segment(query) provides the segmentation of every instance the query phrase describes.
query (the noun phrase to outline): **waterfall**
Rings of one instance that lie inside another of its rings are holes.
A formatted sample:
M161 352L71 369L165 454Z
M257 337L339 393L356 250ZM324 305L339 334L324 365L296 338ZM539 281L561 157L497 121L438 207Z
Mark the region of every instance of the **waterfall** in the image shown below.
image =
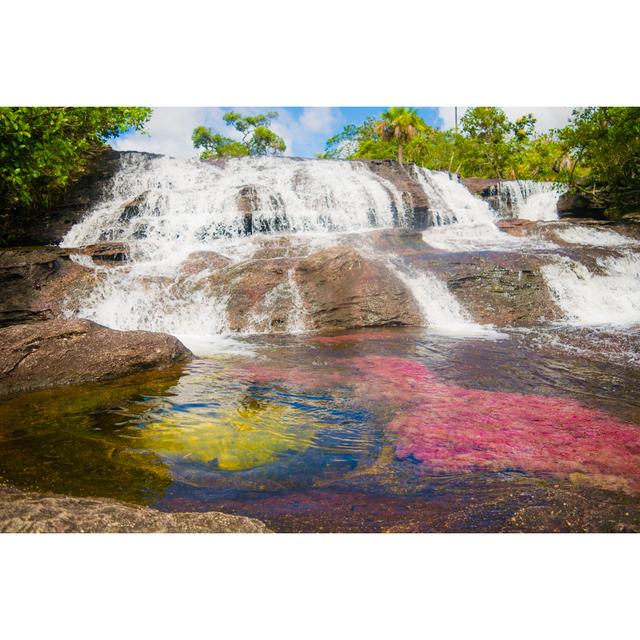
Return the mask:
M449 290L446 284L433 274L426 272L419 272L397 259L390 259L386 263L396 275L408 288L416 300L421 311L429 327L430 332L456 336L469 337L475 336L494 339L506 336L497 332L493 326L475 323L466 311Z
M497 199L497 210L504 217L522 218L532 220L558 220L557 202L562 192L562 187L553 182L525 180L517 181L500 181L495 188Z
M572 224L556 230L553 232L564 241L569 243L597 247L608 247L639 246L640 242L631 238L609 230L589 227L589 226Z
M87 256L73 255L76 262L95 271L95 285L80 297L66 300L66 315L87 318L116 329L161 331L174 334L200 355L239 346L228 338L231 326L250 332L285 331L290 334L305 333L309 324L303 294L296 281L296 261L317 250L343 243L354 244L372 259L384 262L412 293L430 331L466 336L501 337L491 325L478 325L438 276L402 254L403 243L397 238L399 249L377 249L375 229L410 225L412 216L406 215L403 194L395 184L377 174L367 162L278 158L231 158L208 162L188 161L132 152L121 154L120 168L105 188L101 202L67 233L62 244L68 248L108 241L128 243L128 262L97 265ZM640 318L639 256L632 252L639 242L610 231L565 223L552 225L552 232L566 243L595 247L600 251L595 272L565 256L559 246L536 236L513 237L497 227L498 215L484 200L473 195L456 177L443 172L414 167L410 170L428 198L431 225L421 234L424 241L439 252L515 252L547 254L553 262L542 268L543 277L569 323L636 323ZM550 215L545 208L558 194L547 185L524 182L502 184L521 217L531 209L540 220ZM216 252L208 269L206 253L195 275L185 268L185 261L192 252ZM253 291L252 277L258 279L262 259L273 268ZM606 259L601 252L609 246L619 253ZM267 261L283 259L281 268ZM241 295L235 298L236 286L244 287ZM231 305L239 299L246 308ZM229 263L231 270L217 273Z
M103 241L121 241L130 243L134 257L166 260L170 254L176 262L191 252L216 247L249 232L302 232L351 231L404 224L404 206L401 193L393 184L370 171L366 163L329 160L298 160L286 158L230 158L221 163L179 160L126 152L121 158L121 167L113 179L104 201L81 222L72 228L63 241L63 246L78 246Z
M597 258L598 273L593 273L586 266L567 257L558 257L553 264L547 265L542 268L543 275L551 292L562 310L568 323L582 325L625 325L637 323L640 319L640 255L628 253L620 257Z
M460 182L456 176L443 171L434 171L419 167L414 167L414 174L428 198L430 211L433 225L438 226L451 224L472 225L493 225L494 217L487 203L478 198L474 198L465 186Z
M485 201L473 195L459 180L457 176L441 171L434 171L416 167L413 172L429 199L432 225L422 234L426 243L441 250L453 252L460 251L481 251L485 250L514 251L529 247L545 248L550 244L543 241L526 238L516 238L500 231L496 224L496 215Z

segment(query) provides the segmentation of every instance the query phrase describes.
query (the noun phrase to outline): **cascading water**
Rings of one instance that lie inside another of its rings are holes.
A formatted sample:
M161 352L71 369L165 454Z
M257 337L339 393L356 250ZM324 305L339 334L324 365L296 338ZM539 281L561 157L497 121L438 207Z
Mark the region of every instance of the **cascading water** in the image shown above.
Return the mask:
M459 180L457 176L441 171L434 171L416 167L414 170L416 178L429 198L432 224L423 234L424 240L433 247L447 251L518 250L532 245L532 240L515 238L500 231L496 224L496 215L484 200L474 196ZM545 242L536 242L537 246L544 247Z
M568 323L582 325L630 325L640 322L640 255L628 253L621 257L598 258L597 263L602 273L593 273L586 266L567 257L558 258L554 263L543 267L542 272L549 288L564 313Z
M182 271L186 258L195 251L213 251L234 263L248 262L269 237L288 237L291 241L289 257L299 257L343 241L348 235L378 228L408 225L411 217L405 216L403 195L393 183L377 175L367 163L323 160L297 160L285 158L242 158L204 163L127 152L101 203L67 233L62 246L72 247L107 241L127 242L131 259L120 266L97 266L87 256L73 259L96 270L96 285L81 301L69 302L67 315L78 315L116 329L142 329L173 333L201 354L220 348L220 337L230 334L227 307L230 293L206 285L216 266L191 275ZM424 242L444 252L558 252L560 247L537 237L513 237L498 229L496 214L485 201L473 195L457 178L448 173L412 167L413 176L428 197L432 225L423 234ZM570 323L639 322L637 258L631 253L616 261L599 264L603 273L592 274L584 265L562 257L543 269L546 282ZM410 265L392 251L383 256L373 249L372 258L383 261L412 292L430 329L451 334L499 337L492 326L476 324L437 275ZM246 331L270 331L273 327L270 309L288 308L289 312L277 330L302 334L308 325L304 301L293 270L289 264L284 279L265 293L263 303L246 314ZM609 231L562 225L553 231L567 243L632 250L637 242ZM520 216L539 196L558 197L546 184L538 189L521 181L518 185Z
M573 224L556 230L555 234L560 237L563 241L574 244L599 247L613 247L636 246L640 245L638 241L610 230L587 227Z
M493 326L475 323L442 281L433 274L425 272L419 272L397 259L389 259L387 264L397 276L410 290L417 302L429 326L431 332L454 336L469 337L475 336L493 339L507 336L496 331Z
M512 181L500 181L495 188L498 212L501 216L534 220L558 220L557 202L562 192L562 188L553 182L526 180Z
M141 257L166 260L168 255L183 257L193 251L211 248L212 243L218 248L221 241L246 235L248 223L254 231L293 232L354 231L403 223L404 207L401 194L393 184L370 171L365 163L324 160L297 160L286 158L231 158L220 164L186 161L131 153L122 155L121 166L103 203L68 233L63 242L63 246L78 246L100 241L123 241L131 243ZM252 210L242 209L243 192Z
M227 333L226 298L205 293L196 281L207 273L175 281L188 254L198 251L214 251L236 262L251 258L265 233L304 234L310 249L324 246L339 232L355 232L378 227L402 226L405 222L402 195L394 184L370 171L366 162L299 160L284 158L241 158L209 163L187 161L136 153L125 153L103 201L66 235L61 246L74 247L105 241L126 242L130 248L131 259L128 264L113 268L97 267L100 277L96 287L69 315L78 315L117 329L142 329L172 333L191 346ZM293 312L287 324L288 332L299 333L305 330L304 308L293 274L289 272L288 281L268 294L274 305L284 296L290 301Z

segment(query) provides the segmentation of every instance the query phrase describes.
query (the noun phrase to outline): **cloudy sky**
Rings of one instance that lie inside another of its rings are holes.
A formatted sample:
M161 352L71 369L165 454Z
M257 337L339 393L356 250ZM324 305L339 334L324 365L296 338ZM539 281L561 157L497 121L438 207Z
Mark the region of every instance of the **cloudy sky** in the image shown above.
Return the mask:
M305 157L314 157L316 153L323 151L326 139L339 132L347 124L359 124L370 116L378 116L387 107L309 107L213 108L162 107L155 108L145 134L135 132L126 134L111 142L112 147L121 150L134 150L154 152L182 158L197 157L191 142L191 133L196 126L203 125L229 137L238 137L237 131L226 125L222 119L225 112L236 110L246 115L272 110L278 111L280 117L272 123L272 129L283 138L287 145L286 155ZM566 124L571 111L570 107L503 107L511 119L530 112L536 115L538 131L544 131ZM441 129L448 129L454 126L454 107L419 107L418 111L428 125ZM466 107L458 107L458 114L460 118Z

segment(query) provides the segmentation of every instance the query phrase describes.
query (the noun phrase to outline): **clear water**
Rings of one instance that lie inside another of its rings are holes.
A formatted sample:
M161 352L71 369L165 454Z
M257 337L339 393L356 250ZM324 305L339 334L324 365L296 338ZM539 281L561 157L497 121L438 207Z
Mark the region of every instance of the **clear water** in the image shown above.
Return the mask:
M253 354L200 359L178 369L81 389L44 391L7 401L0 408L0 476L21 487L75 494L107 496L168 510L219 510L258 517L277 531L396 531L619 530L640 525L640 403L636 393L637 369L579 356L526 333L516 332L497 342L423 335L406 329L304 337L255 337L247 346Z

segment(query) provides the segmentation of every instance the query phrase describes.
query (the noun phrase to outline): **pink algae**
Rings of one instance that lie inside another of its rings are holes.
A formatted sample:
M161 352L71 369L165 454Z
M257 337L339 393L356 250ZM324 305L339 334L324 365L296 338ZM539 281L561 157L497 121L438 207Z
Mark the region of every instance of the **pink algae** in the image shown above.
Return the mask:
M400 358L375 356L352 359L352 366L362 375L358 385L367 395L397 404L398 412L388 426L397 436L396 453L399 458L413 457L435 472L517 469L537 473L586 475L611 485L613 479L622 480L618 484L634 491L640 491L640 428L617 420L604 412L590 409L574 401L549 397L470 389L438 382L432 372L418 362Z

